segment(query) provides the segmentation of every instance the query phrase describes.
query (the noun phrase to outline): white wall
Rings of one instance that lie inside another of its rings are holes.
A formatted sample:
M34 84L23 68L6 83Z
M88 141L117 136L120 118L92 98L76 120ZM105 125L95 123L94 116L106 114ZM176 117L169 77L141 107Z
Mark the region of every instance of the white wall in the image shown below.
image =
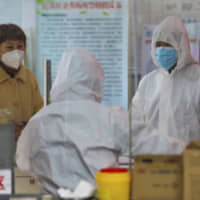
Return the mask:
M21 16L22 10L22 0L0 0L0 12L1 10L0 19L0 23L14 23L20 25L21 25L22 15Z
M183 19L190 18L196 18L199 22L200 20L200 0L136 0L136 7L137 11L136 13L138 29L138 34L141 35L142 30L145 24L158 24L166 17L171 15L175 15L178 16Z

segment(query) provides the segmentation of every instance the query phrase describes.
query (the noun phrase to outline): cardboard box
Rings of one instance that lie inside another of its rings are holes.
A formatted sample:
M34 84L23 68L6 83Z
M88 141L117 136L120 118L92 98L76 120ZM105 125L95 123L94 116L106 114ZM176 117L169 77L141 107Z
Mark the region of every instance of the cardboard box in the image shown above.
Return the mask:
M136 157L134 162L133 179L133 199L136 200L182 200L182 156L176 155L140 155Z
M184 190L183 194L184 196L184 200L199 200L200 198L200 140L194 140L188 145L184 151L183 157L184 167Z
M36 180L32 177L16 177L15 180L15 194L40 194L41 192L39 188Z
M15 193L18 194L40 194L41 192L40 190L36 179L19 170L18 168L15 168Z

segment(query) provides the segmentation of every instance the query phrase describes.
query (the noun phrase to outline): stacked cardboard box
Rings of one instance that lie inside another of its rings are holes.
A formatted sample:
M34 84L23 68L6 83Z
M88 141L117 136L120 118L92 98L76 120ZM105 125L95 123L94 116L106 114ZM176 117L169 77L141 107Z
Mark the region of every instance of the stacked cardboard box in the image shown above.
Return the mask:
M133 199L136 200L199 200L200 198L200 140L193 141L187 146L182 155L142 155L136 156L134 164L133 177Z
M175 155L142 155L136 157L134 165L133 186L133 196L135 200L182 200L182 157Z
M183 173L184 179L183 190L184 196L184 200L199 200L200 198L200 141L198 140L194 141L192 141L187 147L184 152L183 156L184 166L184 175Z

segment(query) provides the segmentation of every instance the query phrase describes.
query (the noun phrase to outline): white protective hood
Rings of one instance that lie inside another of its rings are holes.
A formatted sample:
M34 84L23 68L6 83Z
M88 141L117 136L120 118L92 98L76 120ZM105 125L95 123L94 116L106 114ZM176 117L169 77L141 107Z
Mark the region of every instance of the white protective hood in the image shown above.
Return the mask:
M132 124L134 144L133 143L134 154L151 153L172 153L181 153L188 142L192 139L199 139L200 137L200 66L195 63L191 56L190 51L188 38L183 23L176 17L167 17L155 30L152 41L152 56L155 63L158 67L158 69L148 74L141 80L137 91L132 101ZM158 41L163 41L169 43L174 46L178 53L178 60L176 68L170 73L159 65L155 57L155 43Z
M152 38L152 49L151 54L154 62L156 66L158 66L162 68L158 62L155 56L156 44L156 42L161 41L171 44L177 51L178 59L177 65L175 69L176 70L180 69L183 67L187 66L187 65L196 63L192 57L190 52L190 48L189 39L185 28L184 25L179 18L174 16L170 16L165 19L162 23L155 28Z
M119 107L106 106L99 103L103 95L103 83L104 77L102 68L98 63L96 59L87 49L77 47L64 54L58 72L57 76L51 91L51 104L45 107L41 110L32 118L23 131L17 143L17 151L16 156L17 160L17 164L20 169L29 173L36 177L42 189L56 195L57 189L61 187L74 190L80 181L84 180L89 182L95 186L94 180L97 170L107 167L115 166L119 155L124 154L128 152L128 113Z
M93 100L99 102L101 102L103 96L104 80L104 75L103 71L101 67L94 56L86 49L78 47L73 47L72 49L63 55L56 78L51 91L51 102L69 101L84 100L82 99Z

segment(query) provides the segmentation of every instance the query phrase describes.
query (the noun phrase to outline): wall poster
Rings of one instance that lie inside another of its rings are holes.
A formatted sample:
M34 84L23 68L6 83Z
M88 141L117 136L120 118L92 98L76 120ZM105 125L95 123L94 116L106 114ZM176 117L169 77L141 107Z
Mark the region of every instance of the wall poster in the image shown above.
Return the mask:
M104 96L103 103L109 105L119 105L128 111L128 2L125 0L37 0L36 10L37 14L37 70L36 74L41 88L43 83L43 64L45 59L50 59L52 64L52 82L54 81L58 67L62 54L73 46L82 46L88 48L97 58L104 69L105 76L104 89Z

